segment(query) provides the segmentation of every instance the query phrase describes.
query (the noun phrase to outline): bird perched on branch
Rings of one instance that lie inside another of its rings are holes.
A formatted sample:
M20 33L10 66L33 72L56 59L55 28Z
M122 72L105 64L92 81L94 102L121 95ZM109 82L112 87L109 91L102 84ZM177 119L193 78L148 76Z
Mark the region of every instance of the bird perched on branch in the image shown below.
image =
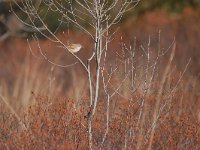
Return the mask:
M79 51L81 51L79 50L83 47L82 46L81 44L69 44L68 46L67 44L67 49L72 53L77 53Z

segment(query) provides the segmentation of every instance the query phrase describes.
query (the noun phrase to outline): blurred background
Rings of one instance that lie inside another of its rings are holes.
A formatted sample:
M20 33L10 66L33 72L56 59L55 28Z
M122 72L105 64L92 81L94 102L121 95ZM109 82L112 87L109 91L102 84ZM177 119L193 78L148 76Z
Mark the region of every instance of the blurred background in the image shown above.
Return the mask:
M34 32L29 28L25 27L10 10L11 5L16 14L24 20L28 19L12 0L0 0L0 92L4 94L9 100L20 99L23 105L27 105L33 94L67 95L70 97L77 99L83 98L84 88L86 84L85 80L80 80L75 68L63 68L55 67L48 63L40 59L37 42L31 40L31 35ZM167 49L175 38L176 44L176 49L175 64L178 71L182 71L190 58L192 59L187 72L190 77L198 78L200 71L200 48L199 44L200 40L200 0L141 0L141 2L132 10L126 13L118 25L119 29L111 45L113 51L119 48L121 37L123 37L124 42L133 43L135 36L138 44L147 44L150 35L152 50L157 48L159 42L163 49ZM78 55L83 58L86 58L88 53L92 50L91 40L89 37L75 27L69 24L59 26L59 29L57 30L59 16L50 11L46 15L45 20L48 26L58 37L64 41L68 41L76 43L80 43L83 45L83 49ZM66 55L57 47L40 35L40 45L43 50L48 52L48 57L58 63L65 64L75 62L72 58ZM82 24L83 26L87 27L90 20L91 19L86 17ZM48 10L46 6L41 4L40 7L41 10ZM119 10L116 9L111 12L111 14ZM78 71L78 74L84 74L84 72ZM18 4L20 5L22 1L18 0ZM161 40L159 41L159 31L160 33ZM80 85L77 89L77 83ZM30 38L29 43L26 41Z

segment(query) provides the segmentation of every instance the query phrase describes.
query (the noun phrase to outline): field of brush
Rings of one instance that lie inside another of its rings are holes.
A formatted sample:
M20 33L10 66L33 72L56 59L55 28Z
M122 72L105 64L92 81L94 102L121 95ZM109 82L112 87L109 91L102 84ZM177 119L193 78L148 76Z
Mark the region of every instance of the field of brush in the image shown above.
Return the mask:
M124 22L120 27L109 47L108 59L105 66L106 72L102 71L103 76L100 81L100 96L98 101L97 108L92 123L93 142L94 149L145 149L149 148L156 149L200 149L200 85L199 71L200 65L200 46L199 48L200 33L199 29L200 23L200 12L186 8L182 13L176 16L171 16L161 11L148 12L148 14L144 14L138 19L130 19ZM12 38L0 44L0 149L88 149L88 140L87 115L89 111L88 81L85 70L78 64L65 68L55 66L50 63L41 56L40 49L45 52L50 60L63 65L73 63L75 60L46 39L40 39L40 48L35 40L30 40L28 44L26 39ZM80 42L83 46L82 50L77 54L81 59L85 60L91 53L92 46L91 39L82 33L74 31L70 31L67 36L64 31L57 36L64 41L69 38L76 43ZM109 102L105 93L104 80L109 81L109 85L107 89L110 93L110 97ZM116 68L119 70L110 75ZM134 57L129 56L133 53L134 51ZM163 55L158 56L159 51ZM95 66L90 69L94 70ZM111 95L115 92L114 96Z

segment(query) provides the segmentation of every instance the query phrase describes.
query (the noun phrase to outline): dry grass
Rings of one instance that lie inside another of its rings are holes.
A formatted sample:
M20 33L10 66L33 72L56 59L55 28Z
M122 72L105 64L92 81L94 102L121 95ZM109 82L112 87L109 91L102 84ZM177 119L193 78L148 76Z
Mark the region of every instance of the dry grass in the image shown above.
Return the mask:
M94 149L200 149L200 133L199 129L200 121L200 111L199 107L200 101L200 95L199 78L190 74L185 73L183 78L181 78L182 74L176 67L174 59L174 53L169 53L169 56L165 56L158 61L159 64L155 70L155 77L151 82L150 78L153 72L154 57L151 57L148 72L146 67L149 61L139 60L140 63L134 63L136 70L134 73L134 85L137 89L132 91L131 86L132 78L127 78L118 93L110 100L109 113L109 122L108 131L106 135L107 121L107 105L106 96L103 89L100 89L100 96L96 112L93 121L92 126ZM84 118L88 111L88 102L89 104L87 89L88 87L84 72L80 70L80 66L64 69L53 67L49 64L27 54L26 56L20 56L26 60L17 60L18 53L13 50L11 60L5 65L11 67L11 77L8 75L0 80L0 149L88 149L87 118ZM124 77L125 67L130 67L129 60L126 63L119 65L120 71L113 76L110 82L112 85L109 90L113 91L112 86L116 87L120 85ZM55 47L44 41L45 48L55 51ZM71 62L70 58L62 58L56 55L55 59L65 59L66 62ZM11 64L13 61L17 69L13 69ZM145 88L149 83L151 88ZM121 44L111 43L115 46ZM138 62L137 56L134 62ZM156 56L152 54L155 51L152 51L151 56ZM125 55L122 59L127 59ZM185 72L183 67L181 72ZM102 140L105 135L105 141ZM83 58L87 57L80 55ZM108 61L108 68L110 63ZM105 79L109 78L105 76ZM113 48L118 49L118 47ZM149 49L154 50L154 48Z
M74 104L73 100L66 98L57 98L51 99L46 96L34 96L36 103L30 107L28 109L21 118L21 120L25 126L25 130L20 124L20 122L16 115L9 111L1 109L0 132L0 148L3 149L80 149L87 149L87 124L84 115L86 111L83 104L78 110L74 108ZM98 150L101 145L103 149L134 149L138 146L138 142L142 143L139 149L146 149L149 142L149 131L152 125L152 115L154 111L156 102L155 95L152 94L146 97L145 112L145 118L143 122L140 122L139 129L137 125L138 111L138 106L134 104L134 101L115 107L120 107L120 113L115 111L114 107L111 116L108 135L103 145L101 143L105 129L105 106L104 101L101 101L98 108L97 113L93 122L94 145ZM191 95L183 90L186 85L182 85L180 90L175 94L170 103L171 107L166 108L160 115L157 121L151 147L153 149L199 149L200 147L199 143L200 139L199 123L199 109L197 105L200 101L199 96L195 94L193 99L187 100ZM140 97L140 94L134 94L133 97ZM5 107L2 103L0 107ZM164 104L164 98L162 102ZM138 141L139 138L142 141Z
M87 99L86 84L83 76L80 77L75 71L63 74L54 68L49 67L45 63L45 70L42 63L37 61L37 63L27 56L24 65L22 65L14 83L13 90L9 91L7 86L6 81L2 81L0 96L1 101L0 106L0 149L88 149L87 140L87 119L84 117L87 112ZM115 96L110 103L110 109L109 130L105 140L102 144L102 140L106 129L106 101L104 95L102 94L99 101L96 113L93 120L93 137L94 149L181 149L200 149L200 133L199 129L200 121L200 112L199 107L200 99L198 82L199 78L190 77L186 77L179 81L181 75L176 72L173 66L169 64L171 68L167 68L164 64L159 66L167 72L157 71L161 74L151 83L151 88L147 93L142 86L131 94L126 91L128 86L124 86L122 90L122 95ZM65 88L61 81L65 75L68 75L70 80L74 80L71 88ZM113 79L113 84L120 84L119 75L115 75L118 77ZM55 95L55 93L60 93L60 95ZM142 81L141 77L137 78Z

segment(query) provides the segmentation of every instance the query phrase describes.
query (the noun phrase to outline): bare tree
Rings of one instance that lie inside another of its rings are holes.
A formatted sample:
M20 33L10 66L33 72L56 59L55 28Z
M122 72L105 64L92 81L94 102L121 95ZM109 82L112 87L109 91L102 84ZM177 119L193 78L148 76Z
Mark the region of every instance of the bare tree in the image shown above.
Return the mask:
M94 1L85 0L81 1L77 0L73 1L69 0L65 1L56 1L52 0L39 2L40 3L35 4L34 1L24 0L21 5L15 4L28 16L28 23L22 20L21 21L27 26L36 30L41 34L51 41L58 44L69 54L73 56L83 67L86 72L88 77L89 97L89 108L86 116L88 124L88 141L89 149L92 149L93 142L92 131L92 121L95 114L98 101L99 97L100 85L101 73L105 68L104 64L106 56L109 50L108 46L113 37L113 33L110 34L111 27L119 22L125 12L133 8L138 4L139 0L125 0L122 2L119 0L115 0L111 2L106 0L92 0ZM93 40L93 48L91 56L88 58L86 63L74 53L70 51L69 46L64 43L56 36L55 32L53 32L49 29L44 20L43 16L40 15L40 4L45 5L49 10L54 12L60 14L61 18L59 21L60 25L70 23L77 27L84 32L90 36ZM85 20L83 16L86 16L90 18L89 26L95 30L95 33L82 25L81 22ZM49 60L45 53L41 49L40 52L44 59L55 65L62 67L67 67L75 64L71 64L64 66L59 64L55 64L53 61ZM91 69L92 61L95 61L95 73ZM109 13L114 9L119 9L114 16ZM105 93L107 93L105 83L104 84ZM109 97L113 97L108 95L108 108L109 106ZM102 143L105 139L106 134L105 133ZM113 94L114 95L120 86L119 86ZM40 27L35 23L39 22ZM93 82L93 76L96 77ZM35 35L34 37L36 40L37 38ZM78 6L81 10L77 8ZM107 123L109 122L107 119Z

